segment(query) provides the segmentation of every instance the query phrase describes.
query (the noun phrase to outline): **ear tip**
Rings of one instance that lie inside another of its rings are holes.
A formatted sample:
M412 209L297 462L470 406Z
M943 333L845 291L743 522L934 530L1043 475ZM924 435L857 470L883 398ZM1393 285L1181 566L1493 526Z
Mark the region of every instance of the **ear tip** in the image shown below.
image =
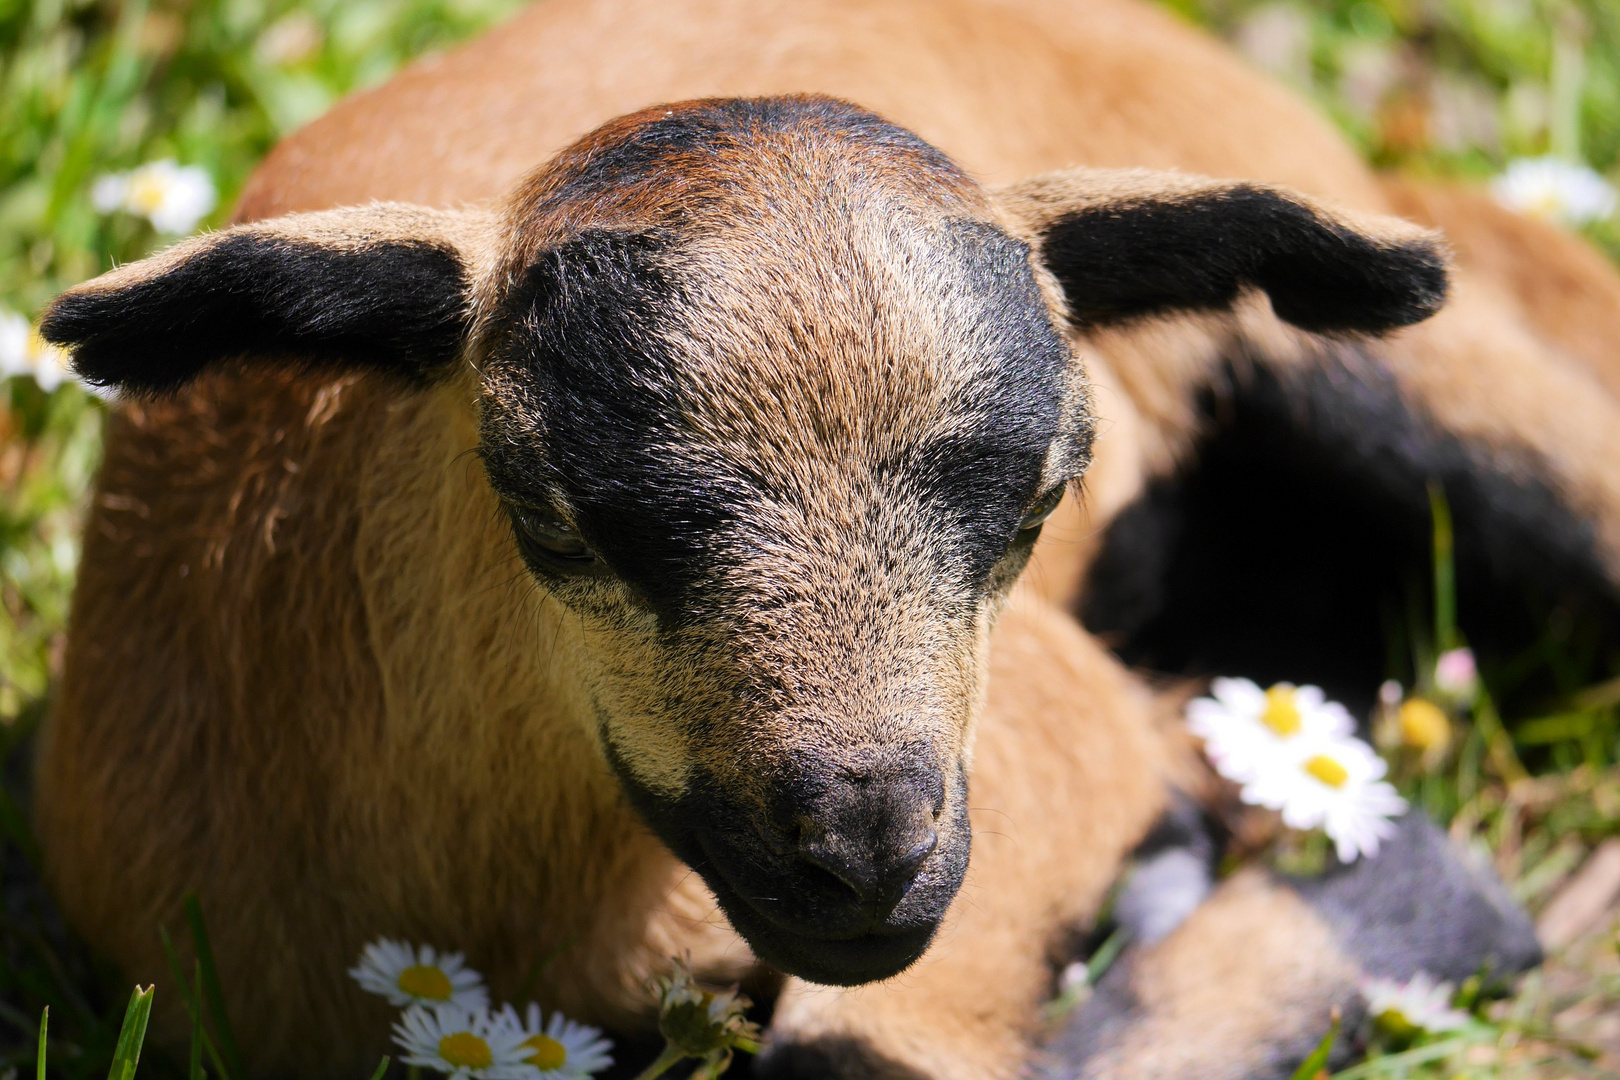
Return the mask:
M1437 234L1426 233L1400 244L1392 255L1391 280L1406 295L1406 302L1398 306L1405 310L1390 313L1401 317L1389 324L1391 328L1409 325L1431 317L1443 307L1449 295L1451 282L1451 256L1449 248Z

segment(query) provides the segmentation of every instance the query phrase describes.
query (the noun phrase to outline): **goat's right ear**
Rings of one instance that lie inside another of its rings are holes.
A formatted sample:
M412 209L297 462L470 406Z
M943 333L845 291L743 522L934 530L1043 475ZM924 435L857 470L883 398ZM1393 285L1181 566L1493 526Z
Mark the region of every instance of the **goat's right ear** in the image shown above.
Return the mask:
M379 203L364 207L291 215L188 239L148 259L118 268L61 294L42 317L41 333L48 341L72 350L76 371L89 383L149 394L178 388L212 365L239 359L304 367L351 367L386 371L422 384L448 368L458 356L470 322L472 290L492 234L488 215L474 210L438 211L401 204Z

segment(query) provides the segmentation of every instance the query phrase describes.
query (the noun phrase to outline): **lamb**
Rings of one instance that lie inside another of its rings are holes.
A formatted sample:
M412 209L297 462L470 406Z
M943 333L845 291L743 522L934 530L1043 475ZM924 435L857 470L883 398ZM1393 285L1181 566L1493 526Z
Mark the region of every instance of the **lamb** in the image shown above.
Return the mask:
M1570 516L1604 538L1613 476L1591 427L1614 403L1585 393L1577 365L1553 365L1539 400L1571 405L1572 424L1535 425L1520 397L1458 402L1442 374L1462 356L1523 373L1551 354L1529 329L1431 320L1380 344L1370 336L1421 322L1446 295L1446 257L1432 233L1265 183L1082 167L987 190L957 163L997 144L994 107L948 131L951 108L986 91L879 77L968 56L1025 80L1038 65L994 65L995 50L1072 49L1084 29L1130 34L1139 71L1208 81L1245 102L1231 130L1285 116L1294 149L1260 137L1234 157L1174 116L1102 153L1096 136L1055 152L1077 98L1035 97L1004 169L1057 153L1105 164L1211 163L1379 209L1379 190L1309 118L1185 32L1131 6L1027 16L966 0L931 8L649 6L588 57L626 75L583 107L598 112L676 98L703 66L650 88L645 52L679 54L667 17L765 36L883 25L886 54L806 61L809 70L734 67L725 92L766 92L777 77L874 103L951 150L861 107L818 95L709 98L629 113L550 153L561 118L520 84L567 75L539 55L573 50L609 6L548 3L502 34L339 111L279 150L243 199L243 224L106 275L61 297L43 326L89 377L140 395L116 419L76 600L63 695L40 756L39 825L68 917L130 973L160 970L153 934L191 887L204 898L238 1023L265 1073L353 1070L378 1049L384 1017L345 984L344 968L366 938L386 932L467 947L501 991L559 945L544 1004L626 1031L646 1023L645 975L684 950L708 977L783 981L765 1067L781 1071L1007 1077L1026 1059L1057 942L1092 923L1126 862L1202 842L1183 822L1187 764L1144 688L1059 610L1108 559L1036 537L1118 518L1194 445L1196 395L1223 361L1294 379L1337 367L1394 372L1451 431L1531 445ZM1334 903L1253 873L1227 882L1177 930L1132 960L1138 1006L1081 1018L1061 1060L1098 1075L1286 1072L1275 1039L1308 1048L1361 969L1392 951L1335 929ZM1466 943L1433 961L1522 967L1534 952L1512 910L1475 882ZM1290 986L1258 1032L1196 991L1211 962ZM1177 1055L1159 1035L1169 1015L1224 1033ZM1094 77L1167 109L1163 89L1115 68ZM1586 545L1573 563L1611 581L1606 547ZM1418 824L1402 850L1444 862ZM434 116L458 118L428 140L409 131ZM1087 506L1061 497L1084 474Z

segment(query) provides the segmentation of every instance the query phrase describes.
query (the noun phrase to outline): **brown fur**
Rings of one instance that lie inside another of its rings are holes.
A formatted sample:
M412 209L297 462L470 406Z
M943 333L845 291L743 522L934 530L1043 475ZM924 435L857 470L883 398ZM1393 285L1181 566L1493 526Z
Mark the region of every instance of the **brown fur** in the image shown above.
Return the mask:
M1251 868L1228 880L1166 940L1129 958L1122 969L1111 974L1120 987L1102 992L1128 993L1138 1005L1140 1019L1106 1031L1076 1077L1125 1080L1194 1075L1224 1080L1285 1073L1326 1034L1331 1014L1345 1003L1345 987L1356 985L1363 976L1328 926L1299 896ZM1357 1017L1346 1016L1347 1029L1354 1032ZM1202 973L1197 980L1186 977L1191 970Z
M67 915L135 978L162 974L153 924L173 921L180 893L197 887L215 932L233 1018L264 1070L353 1071L376 1049L387 1010L353 991L342 972L366 939L385 933L467 947L498 995L513 992L536 960L566 945L538 992L544 1005L626 1030L647 1022L644 977L668 954L687 949L710 978L735 978L754 964L705 891L638 823L591 738L591 706L572 672L645 660L619 636L588 637L558 601L528 586L495 495L478 467L473 371L413 395L372 377L211 376L173 401L128 405L114 422L87 542L61 701L41 753L39 823ZM1271 181L1374 214L1389 208L1379 185L1313 113L1168 16L1133 3L848 2L553 2L342 107L279 147L242 196L241 221L384 198L441 207L494 201L577 136L627 109L707 94L826 90L877 108L993 183L1070 165L1173 168ZM1049 987L1048 938L1091 918L1123 855L1161 810L1173 756L1156 743L1145 693L1067 621L1020 600L996 630L972 784L979 847L963 900L925 961L890 984L837 992L789 982L778 1013L780 1038L869 1037L912 1068L940 1076L1011 1076L1027 1044L1034 1001ZM1081 341L1102 426L1086 507L1053 521L1030 578L1049 596L1072 595L1084 539L1190 447L1192 389L1234 341L1277 363L1310 363L1312 338L1279 326L1257 296L1235 311L1090 331ZM1408 331L1402 380L1462 428L1543 453L1606 521L1613 450L1590 445L1606 414L1568 431L1545 416L1582 395L1577 373L1517 401L1476 401L1444 375L1476 346L1455 319L1446 329ZM546 203L571 164L561 160L503 207L506 236L562 238L590 224L649 224L646 189ZM932 192L970 215L1017 224L952 177ZM1522 349L1497 363L1533 379L1544 346L1524 328ZM712 414L716 440L755 434L755 418ZM480 273L482 326L494 316L496 275ZM947 741L965 753L971 735L966 714L949 719ZM814 400L828 391L785 372L786 389ZM746 292L715 296L728 313L749 308ZM956 685L969 698L986 691L973 670ZM805 465L792 444L779 448L783 470ZM961 651L982 667L983 631ZM1497 339L1479 329L1478 349L1497 357Z

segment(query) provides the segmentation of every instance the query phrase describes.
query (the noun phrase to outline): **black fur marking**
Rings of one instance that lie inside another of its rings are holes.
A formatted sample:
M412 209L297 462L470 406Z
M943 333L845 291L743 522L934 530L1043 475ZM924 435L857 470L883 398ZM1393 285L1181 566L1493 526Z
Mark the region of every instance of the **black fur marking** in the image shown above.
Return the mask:
M958 768L949 780L939 848L922 865L908 891L897 902L874 905L858 901L846 886L799 856L793 845L801 816L818 804L832 770L808 766L797 775L778 779L774 804L766 811L740 800L728 786L702 774L693 775L678 799L660 795L641 784L604 734L607 756L636 810L674 854L703 877L730 921L759 958L781 971L827 985L855 985L895 976L924 954L966 874L971 845L965 777Z
M463 335L469 285L458 256L446 248L419 242L376 242L351 250L246 233L226 236L163 275L112 291L64 294L50 307L40 326L46 339L73 350L76 370L91 383L139 392L165 392L185 384L212 364L249 356L271 358L302 366L337 366L376 369L424 383L454 360Z
M1620 628L1620 600L1596 556L1593 528L1537 476L1548 474L1521 452L1514 472L1450 435L1402 400L1392 379L1369 357L1343 346L1317 367L1285 376L1262 368L1226 373L1224 389L1206 392L1201 405L1208 432L1188 470L1158 482L1112 523L1084 590L1081 615L1088 628L1106 637L1129 663L1163 671L1317 683L1354 708L1369 707L1378 682L1393 674L1385 643L1404 622L1403 599L1426 592L1432 555L1427 481L1441 482L1455 519L1460 624L1484 660L1507 659L1535 640L1537 621L1526 600L1537 593L1608 614L1611 629Z
M1442 252L1431 242L1385 243L1323 218L1304 205L1272 191L1241 184L1219 192L1161 200L1134 200L1088 209L1054 223L1044 241L1043 258L1063 285L1074 319L1083 326L1105 324L1170 310L1218 309L1230 305L1242 287L1257 286L1267 292L1278 317L1312 331L1381 331L1417 322L1437 312L1447 292L1446 264Z
M679 287L665 265L673 241L660 235L590 233L542 257L508 299L502 322L511 328L500 363L511 367L528 397L511 404L542 417L544 445L515 444L502 438L503 424L486 413L483 455L498 488L509 491L561 489L578 512L580 533L616 572L635 586L672 628L681 622L682 599L696 589L717 549L716 537L740 518L748 502L749 479L702 455L681 416L681 373L657 334L661 314L680 302Z
M1321 877L1293 882L1296 889L1337 933L1345 949L1366 973L1404 981L1423 971L1440 980L1458 982L1483 971L1499 982L1541 963L1542 953L1530 920L1488 866L1468 864L1446 836L1427 816L1414 809L1398 821L1399 833L1382 845L1377 856L1336 868Z
M492 409L520 408L542 417L543 445L516 444L501 434L511 426L493 411L486 415L483 453L496 487L514 497L558 487L578 512L580 532L612 569L635 587L671 630L689 621L697 596L719 596L737 548L758 543L754 508L771 498L793 498L744 464L725 460L707 449L685 416L688 375L657 333L663 319L684 302L675 241L666 235L589 233L543 256L509 298L501 322L511 328L497 359L523 387L521 401L494 403ZM1059 425L1069 353L1051 325L1018 242L980 225L963 223L941 235L942 260L984 306L980 345L994 361L991 371L957 407L963 417L983 417L965 433L916 445L873 469L922 503L941 540L930 548L946 578L980 589L1007 555ZM1080 444L1072 454L1082 461L1090 448Z
M787 95L774 97L710 99L675 108L622 132L612 141L594 149L588 166L574 174L547 196L546 205L557 206L594 199L600 192L649 183L660 184L669 191L669 208L678 212L692 207L692 189L669 184L671 159L690 156L700 160L731 153L745 159L761 135L803 132L811 142L823 142L829 134L869 155L900 155L915 160L922 169L966 186L971 181L946 155L911 132L849 102L819 95ZM715 185L701 185L702 198L720 197L726 186L722 177L714 176Z

